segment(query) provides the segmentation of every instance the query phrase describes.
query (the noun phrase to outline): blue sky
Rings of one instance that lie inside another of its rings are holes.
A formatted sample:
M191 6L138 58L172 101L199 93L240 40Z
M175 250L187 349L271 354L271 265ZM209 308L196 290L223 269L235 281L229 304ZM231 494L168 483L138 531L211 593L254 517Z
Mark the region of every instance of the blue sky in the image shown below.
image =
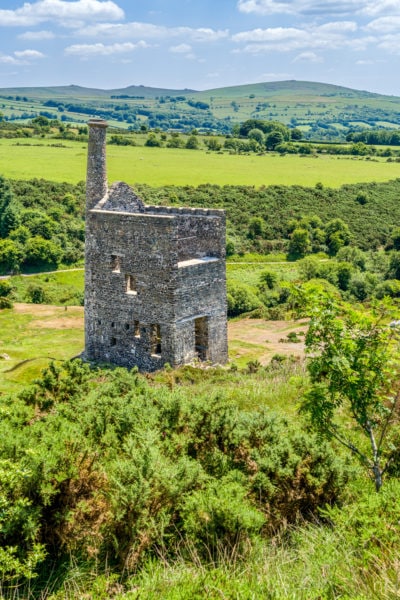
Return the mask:
M231 85L291 79L326 82L381 93L400 95L399 61L400 55L400 0L105 0L0 0L0 87L60 85L75 84L106 89L121 88L134 84L179 89L208 89Z

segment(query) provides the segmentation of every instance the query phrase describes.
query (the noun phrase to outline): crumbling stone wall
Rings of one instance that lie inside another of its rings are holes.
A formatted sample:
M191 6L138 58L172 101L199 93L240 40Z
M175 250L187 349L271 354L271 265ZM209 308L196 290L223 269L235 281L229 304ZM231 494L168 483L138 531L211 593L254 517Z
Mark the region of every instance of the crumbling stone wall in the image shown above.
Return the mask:
M92 120L89 124L89 138L85 289L85 355L88 360L107 362L128 367L136 366L142 371L152 371L160 368L166 363L176 366L190 362L195 359L224 364L227 360L226 284L225 263L225 216L223 211L208 209L189 209L146 206L127 184L117 182L108 189L105 168L105 121ZM94 193L102 194L95 199Z

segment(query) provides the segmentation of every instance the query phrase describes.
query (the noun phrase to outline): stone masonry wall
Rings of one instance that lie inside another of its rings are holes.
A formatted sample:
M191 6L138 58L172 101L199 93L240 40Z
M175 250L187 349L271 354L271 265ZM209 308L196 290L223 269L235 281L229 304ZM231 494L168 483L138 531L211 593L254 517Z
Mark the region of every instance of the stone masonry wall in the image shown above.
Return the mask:
M86 243L85 304L85 357L89 360L111 363L128 367L138 366L140 370L153 371L160 368L167 362L174 366L197 359L223 363L227 360L225 249L225 216L223 211L207 209L183 209L146 206L127 185L119 182L108 188L105 173L105 127L97 123L90 128L88 171L89 182Z

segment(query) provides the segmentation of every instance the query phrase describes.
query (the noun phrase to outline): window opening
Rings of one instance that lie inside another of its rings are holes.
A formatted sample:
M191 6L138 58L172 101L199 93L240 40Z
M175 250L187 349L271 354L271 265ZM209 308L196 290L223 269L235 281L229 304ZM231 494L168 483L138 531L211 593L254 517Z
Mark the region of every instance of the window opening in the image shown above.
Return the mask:
M115 347L117 344L117 339L114 337L111 338L111 344L109 344L113 347Z
M111 264L112 272L116 273L120 273L121 267L121 257L116 255L112 255L111 258Z
M135 320L134 323L134 335L136 338L140 338L141 337L140 332L140 325L139 321Z
M161 332L160 325L158 324L152 324L150 330L151 355L161 355Z
M130 328L130 324L129 323L125 323L125 330L127 330L127 332Z
M208 337L208 317L201 317L194 320L195 329L195 352L200 360L203 361L207 360L208 356L208 346L209 342Z
M136 280L133 275L127 274L125 277L126 287L126 291L128 294L137 295L137 285Z

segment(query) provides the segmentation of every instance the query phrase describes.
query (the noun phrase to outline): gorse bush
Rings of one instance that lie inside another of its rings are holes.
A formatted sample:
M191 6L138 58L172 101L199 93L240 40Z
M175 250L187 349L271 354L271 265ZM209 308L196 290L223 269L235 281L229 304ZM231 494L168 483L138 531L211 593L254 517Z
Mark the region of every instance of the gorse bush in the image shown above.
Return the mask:
M321 506L334 503L340 496L348 476L347 466L329 446L265 409L252 411L241 410L222 393L193 396L188 389L163 385L152 386L143 376L120 369L113 371L92 371L78 360L58 366L51 365L36 384L16 398L1 398L0 447L0 498L7 525L2 521L0 540L4 555L0 565L6 577L18 579L37 571L46 554L48 563L57 564L67 556L131 571L148 556L161 551L172 556L191 545L201 556L216 559L223 546L225 555L243 555L254 537L271 534L286 524L313 517ZM13 470L6 474L12 460Z

